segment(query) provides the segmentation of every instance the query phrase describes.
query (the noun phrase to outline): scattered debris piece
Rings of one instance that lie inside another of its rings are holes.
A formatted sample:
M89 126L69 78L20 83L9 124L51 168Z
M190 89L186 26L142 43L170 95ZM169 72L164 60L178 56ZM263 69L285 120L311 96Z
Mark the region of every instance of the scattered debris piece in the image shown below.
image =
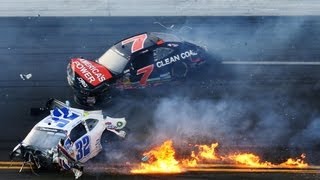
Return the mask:
M27 80L31 78L32 76L32 74L30 73L26 74L20 74L20 78L23 80Z

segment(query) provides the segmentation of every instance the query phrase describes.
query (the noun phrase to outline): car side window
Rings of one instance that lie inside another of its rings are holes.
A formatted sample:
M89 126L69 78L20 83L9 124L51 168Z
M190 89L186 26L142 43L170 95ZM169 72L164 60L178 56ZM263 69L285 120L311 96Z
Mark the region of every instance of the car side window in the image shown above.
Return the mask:
M85 126L81 123L79 124L72 129L69 136L71 141L74 142L81 137L87 133Z
M146 51L148 52L143 52L134 56L132 60L132 65L135 70L137 70L146 66L149 66L147 65L153 64L154 60L153 54L152 51Z
M162 59L170 55L174 50L170 48L164 47L160 47L155 49L154 48L153 54L154 52L154 60L157 61Z
M85 121L90 132L96 125L97 125L98 121L97 119L89 119L85 120Z

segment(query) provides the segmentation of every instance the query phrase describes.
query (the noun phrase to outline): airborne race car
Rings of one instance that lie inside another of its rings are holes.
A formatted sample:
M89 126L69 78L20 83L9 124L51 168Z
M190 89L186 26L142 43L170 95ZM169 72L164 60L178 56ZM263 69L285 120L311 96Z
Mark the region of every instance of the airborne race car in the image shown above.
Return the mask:
M20 159L24 161L22 167L27 163L29 163L32 169L32 165L39 169L41 168L50 169L57 168L67 170L72 170L75 174L76 179L82 175L83 167L85 162L94 157L102 150L101 137L105 130L113 133L123 138L126 136L126 132L122 130L126 124L126 120L123 118L118 118L104 117L101 110L95 111L85 111L80 109L68 107L66 104L56 100L52 100L50 114L35 125L23 141L16 146L10 154L10 159Z
M103 99L104 95L108 94L111 88L124 89L130 89L143 88L147 86L155 86L163 83L169 81L177 80L185 78L192 69L205 62L208 54L204 48L188 42L184 41L177 37L171 34L151 32L136 35L120 41L107 50L101 57L94 61L81 58L73 58L68 65L67 72L67 77L69 85L73 88L76 102L85 105L94 105L98 100Z

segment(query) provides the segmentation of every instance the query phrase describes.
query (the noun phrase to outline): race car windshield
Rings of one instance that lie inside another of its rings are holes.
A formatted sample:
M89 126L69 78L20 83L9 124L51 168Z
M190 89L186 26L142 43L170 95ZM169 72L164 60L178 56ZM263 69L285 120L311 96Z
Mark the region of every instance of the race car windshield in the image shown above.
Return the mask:
M125 67L128 62L128 59L127 59L116 52L112 49L110 49L104 53L98 60L98 63L103 65L104 66L113 73L115 74L119 74L123 71Z
M56 146L60 140L65 138L65 134L63 134L60 132L55 132L51 131L41 130L38 128L33 128L31 131L24 140L23 143L27 145L30 145L36 147L40 149L50 149Z

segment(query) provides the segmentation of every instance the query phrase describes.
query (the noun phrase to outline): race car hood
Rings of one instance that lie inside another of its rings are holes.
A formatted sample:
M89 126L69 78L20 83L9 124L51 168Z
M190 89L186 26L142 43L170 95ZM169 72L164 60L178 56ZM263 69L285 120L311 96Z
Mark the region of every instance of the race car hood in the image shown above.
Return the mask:
M77 75L78 81L80 81L80 83L84 88L88 88L89 85L95 87L102 83L103 82L112 78L112 75L108 69L102 65L93 61L87 60L80 58L72 58L70 62L70 66L72 70L71 74L72 73L78 74Z

